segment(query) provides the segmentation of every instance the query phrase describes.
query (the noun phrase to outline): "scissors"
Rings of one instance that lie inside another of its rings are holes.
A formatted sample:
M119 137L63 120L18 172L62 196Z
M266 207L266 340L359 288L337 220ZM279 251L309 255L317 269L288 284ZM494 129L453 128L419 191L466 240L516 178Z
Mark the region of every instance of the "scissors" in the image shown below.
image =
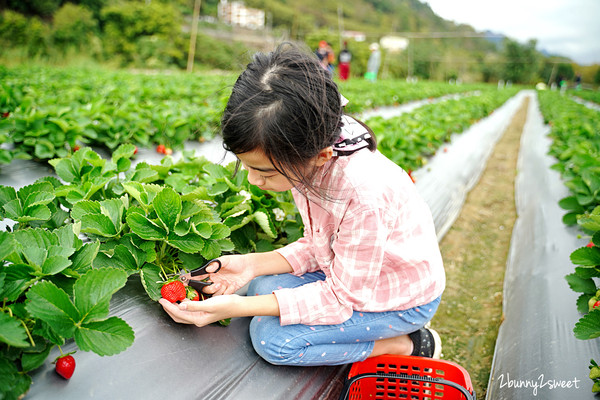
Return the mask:
M188 285L194 288L200 293L202 293L203 288L214 284L206 278L199 280L193 279L193 277L201 275L206 275L209 273L205 270L210 264L214 263L218 263L218 268L212 273L216 273L220 270L222 265L220 259L212 259L199 268L194 269L188 273L181 271L179 279L184 285Z

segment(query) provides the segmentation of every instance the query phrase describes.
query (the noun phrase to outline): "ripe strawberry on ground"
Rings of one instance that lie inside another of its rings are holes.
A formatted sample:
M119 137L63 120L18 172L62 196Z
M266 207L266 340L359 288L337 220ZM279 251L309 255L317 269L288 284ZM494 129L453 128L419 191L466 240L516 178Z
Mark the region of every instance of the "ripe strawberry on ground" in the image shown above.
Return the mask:
M65 379L70 379L74 372L76 364L74 358L69 354L56 358L55 365L55 371Z
M156 149L157 152L163 154L165 154L166 147L164 146L166 145L160 144L159 144Z
M600 307L600 300L596 301L592 306L592 309L594 309L598 307Z
M161 293L162 297L171 302L175 302L180 301L185 299L187 295L186 289L182 282L178 280L174 280L176 281L171 281L164 284L161 289Z
M585 246L589 248L590 248L594 247L594 243L591 241Z
M134 150L134 155L138 153L138 147L136 146Z

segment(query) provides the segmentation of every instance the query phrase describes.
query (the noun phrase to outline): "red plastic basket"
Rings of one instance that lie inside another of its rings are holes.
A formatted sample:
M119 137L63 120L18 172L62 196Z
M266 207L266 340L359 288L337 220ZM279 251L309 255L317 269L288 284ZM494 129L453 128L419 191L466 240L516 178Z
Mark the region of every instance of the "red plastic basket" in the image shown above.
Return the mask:
M455 400L460 399L475 400L476 396L468 372L458 364L449 361L413 356L384 355L353 363L339 400L393 399L422 400Z

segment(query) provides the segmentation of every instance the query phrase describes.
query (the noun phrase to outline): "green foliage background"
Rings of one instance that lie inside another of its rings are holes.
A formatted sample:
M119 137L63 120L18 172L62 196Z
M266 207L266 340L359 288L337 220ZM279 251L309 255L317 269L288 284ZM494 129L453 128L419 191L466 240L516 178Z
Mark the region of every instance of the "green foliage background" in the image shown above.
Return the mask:
M341 49L343 40L339 30L363 32L367 38L362 42L348 40L348 46L354 55L351 73L357 78L364 74L369 53L368 44L392 32L401 35L408 33L430 34L436 32L452 33L452 38L413 38L408 49L399 53L384 53L381 77L403 78L411 73L421 79L495 82L501 80L523 83L548 82L559 77L572 81L578 68L570 60L559 57L548 57L536 51L536 41L522 44L510 39L488 39L480 37L459 37L477 34L472 27L447 21L435 15L428 5L417 0L351 0L341 3L334 0L293 2L286 0L246 0L248 6L265 10L268 28L265 32L243 32L240 39L224 39L215 33L231 33L233 28L217 22L202 22L195 52L195 64L211 69L238 70L244 66L250 53L258 50L257 45L242 41L244 36L262 36L275 41L290 40L304 43L310 48L316 48L318 42L324 39L331 43L336 55ZM194 0L28 0L0 0L0 45L5 51L0 61L17 59L26 62L34 60L59 64L81 58L119 67L131 67L149 69L186 68ZM202 21L216 21L218 0L203 0L201 8ZM594 82L594 70L583 70L583 82Z

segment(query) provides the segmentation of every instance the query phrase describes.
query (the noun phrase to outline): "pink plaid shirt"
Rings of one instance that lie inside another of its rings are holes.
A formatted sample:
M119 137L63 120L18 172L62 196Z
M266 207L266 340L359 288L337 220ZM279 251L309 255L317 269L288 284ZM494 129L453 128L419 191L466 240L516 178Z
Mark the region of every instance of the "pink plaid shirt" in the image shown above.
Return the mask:
M353 311L377 312L408 309L430 302L442 294L445 286L445 274L430 209L417 192L415 185L404 171L380 153L364 149L346 157L338 157L324 165L315 183L317 187L328 187L327 194L335 200L324 200L304 190L305 195L292 188L294 198L305 225L304 237L277 251L292 265L294 275L320 270L326 274L325 280L290 289L282 289L274 291L280 307L282 325L295 324L317 325L341 323L351 317Z

